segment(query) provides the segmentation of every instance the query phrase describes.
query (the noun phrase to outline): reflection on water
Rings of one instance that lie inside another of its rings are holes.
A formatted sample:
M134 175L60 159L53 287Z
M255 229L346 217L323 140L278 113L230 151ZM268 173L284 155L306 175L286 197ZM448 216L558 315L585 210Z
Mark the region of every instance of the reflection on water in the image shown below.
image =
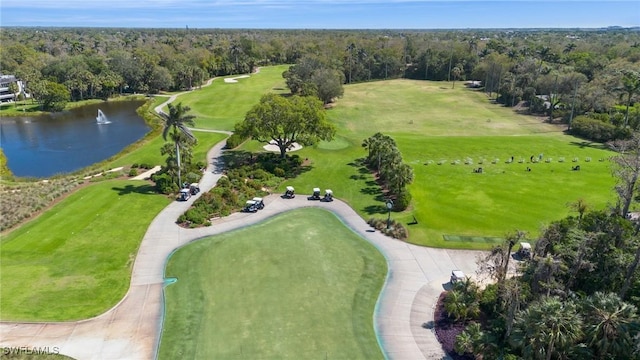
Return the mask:
M33 117L13 117L0 119L0 144L7 158L10 170L17 176L47 177L59 173L72 172L113 156L127 146L143 137L150 129L135 111L144 101L124 101L120 102L108 102L90 105L64 112ZM99 109L109 118L110 124L98 124L95 117Z

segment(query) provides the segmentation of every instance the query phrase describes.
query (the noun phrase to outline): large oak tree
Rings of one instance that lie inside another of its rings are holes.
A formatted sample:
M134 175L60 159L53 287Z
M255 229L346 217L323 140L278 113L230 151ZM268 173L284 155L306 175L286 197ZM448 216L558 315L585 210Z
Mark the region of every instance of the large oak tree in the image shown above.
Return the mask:
M286 151L296 143L310 145L320 140L331 141L335 134L335 126L327 121L322 102L314 97L305 97L297 96L285 97L275 94L267 94L262 97L260 103L254 106L246 115L244 121L236 124L235 132L244 137L249 137L262 142L272 142L279 147L282 159L286 156Z

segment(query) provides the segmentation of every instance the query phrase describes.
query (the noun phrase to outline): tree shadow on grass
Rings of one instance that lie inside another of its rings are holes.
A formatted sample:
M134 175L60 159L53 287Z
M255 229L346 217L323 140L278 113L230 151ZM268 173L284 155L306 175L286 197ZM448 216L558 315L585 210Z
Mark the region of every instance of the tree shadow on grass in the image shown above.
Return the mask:
M576 146L582 149L583 148L590 148L602 150L610 150L608 146L605 144L594 142L588 141L584 140L586 141L574 141L570 142L570 145Z
M371 205L364 207L363 211L365 211L368 215L381 214L386 214L388 211L385 205L381 204L382 205Z
M117 191L119 196L127 195L132 193L146 195L156 195L158 194L154 185L146 184L136 186L136 185L129 184L122 187L112 187L112 190Z

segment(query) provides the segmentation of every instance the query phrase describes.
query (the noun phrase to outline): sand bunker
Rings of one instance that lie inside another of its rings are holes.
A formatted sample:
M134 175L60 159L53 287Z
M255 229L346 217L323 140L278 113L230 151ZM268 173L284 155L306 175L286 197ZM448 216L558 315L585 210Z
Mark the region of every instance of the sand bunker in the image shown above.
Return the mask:
M247 78L251 76L248 75L244 75L240 76L231 78L225 78L224 81L226 83L236 83L238 82L237 79Z
M274 152L280 152L280 148L276 145L275 141L271 141L270 143L262 147L267 151ZM287 151L287 152L291 152L299 150L303 148L302 145L301 145L297 143L293 143Z

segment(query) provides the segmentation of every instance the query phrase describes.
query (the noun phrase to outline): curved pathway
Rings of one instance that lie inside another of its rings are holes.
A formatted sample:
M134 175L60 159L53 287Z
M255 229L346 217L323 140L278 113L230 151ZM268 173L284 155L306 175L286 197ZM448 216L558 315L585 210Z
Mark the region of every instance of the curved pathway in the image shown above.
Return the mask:
M221 157L224 141L214 146L207 154L208 167L200 182L201 192L185 202L173 202L157 215L150 225L140 245L133 268L130 287L122 301L105 313L92 319L72 322L42 323L0 323L0 346L59 349L60 353L80 359L156 359L164 310L163 287L165 265L168 257L175 249L194 240L254 224L281 213L303 207L321 207L333 212L350 228L379 249L387 260L389 272L374 315L374 323L383 351L389 359L443 359L445 355L432 330L425 329L422 325L433 319L433 305L447 283L452 269L460 269L469 275L475 272L477 251L437 249L421 247L389 238L378 232L373 232L366 222L347 204L339 200L329 203L307 200L306 196L300 195L293 199L283 199L276 195L265 197L265 209L255 213L237 213L214 221L211 227L188 229L180 227L174 222L199 196L213 187L221 176Z

